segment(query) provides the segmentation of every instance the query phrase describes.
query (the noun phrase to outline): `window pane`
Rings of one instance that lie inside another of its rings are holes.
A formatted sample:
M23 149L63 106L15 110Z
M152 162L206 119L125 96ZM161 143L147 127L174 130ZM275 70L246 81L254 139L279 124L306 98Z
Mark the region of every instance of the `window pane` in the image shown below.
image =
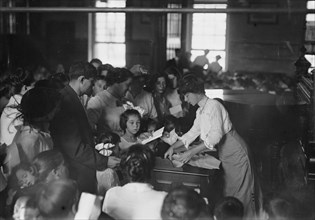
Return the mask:
M220 51L220 50L217 51L215 50L210 51L207 56L208 59L210 63L214 62L217 55L220 55L221 57L221 58L218 62L222 67L224 71L225 69L226 62L225 64L226 56L226 52L223 50ZM191 60L194 61L194 60L197 56L202 55L204 54L203 50L191 50L192 56L191 55Z
M168 13L167 16L167 48L166 53L167 59L170 59L175 57L175 49L177 48L181 48L181 40L180 42L181 36L181 22L182 18L181 14L175 13ZM168 8L181 8L181 5L179 4L168 4Z
M193 19L192 30L192 61L198 55L203 54L203 49L209 49L210 53L208 54L208 58L211 63L214 60L216 55L219 55L223 58L219 61L224 70L225 66L225 59L226 37L226 21L227 17L226 13L215 13L211 14L207 13L194 13L192 19ZM225 4L194 4L194 8L225 8L228 6Z
M315 1L308 1L307 4L307 9L315 9Z
M96 57L100 59L104 63L108 63L116 67L123 67L126 65L125 60L126 60L125 56L126 52L126 48L125 44L111 43L95 43L94 48L94 57Z
M94 57L101 59L103 63L109 63L114 66L122 67L125 66L125 54L126 50L125 41L125 13L95 13L95 32L93 56ZM98 7L126 7L126 0L111 0L103 1L97 0L95 4L97 8Z

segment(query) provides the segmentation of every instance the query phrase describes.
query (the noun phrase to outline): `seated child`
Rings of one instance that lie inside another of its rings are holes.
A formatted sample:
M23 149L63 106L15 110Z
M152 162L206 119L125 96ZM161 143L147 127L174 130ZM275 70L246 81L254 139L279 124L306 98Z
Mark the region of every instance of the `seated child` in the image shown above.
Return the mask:
M225 197L215 205L214 214L214 220L242 220L244 215L244 208L242 202L237 199L237 198L229 196Z

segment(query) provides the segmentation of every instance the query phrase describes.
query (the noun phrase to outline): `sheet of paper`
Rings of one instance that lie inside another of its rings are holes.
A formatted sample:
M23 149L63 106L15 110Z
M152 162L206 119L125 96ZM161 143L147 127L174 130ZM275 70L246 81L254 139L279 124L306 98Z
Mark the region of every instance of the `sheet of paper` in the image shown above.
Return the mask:
M154 132L152 136L146 139L142 140L142 142L140 143L144 144L148 143L156 139L161 137L163 133L164 129L164 127L163 127L158 130Z
M181 105L178 105L174 106L170 108L169 109L170 113L173 115L175 115L179 113L180 112L182 112L182 108Z
M103 198L92 194L83 192L80 197L78 208L78 210L76 214L74 219L76 220L87 219L98 219L99 216L101 212L101 204L103 200Z

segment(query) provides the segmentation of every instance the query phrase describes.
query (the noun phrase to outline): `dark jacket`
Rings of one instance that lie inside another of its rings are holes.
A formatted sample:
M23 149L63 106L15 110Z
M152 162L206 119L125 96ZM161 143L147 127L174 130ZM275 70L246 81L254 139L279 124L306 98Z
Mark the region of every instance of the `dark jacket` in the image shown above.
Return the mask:
M69 163L70 176L78 182L79 189L83 192L96 193L96 188L97 184L96 179L96 170L106 170L108 158L98 153L94 147L95 145L91 128L90 127L86 113L82 104L81 103L79 98L75 92L70 86L67 86L61 90L62 98L60 110L56 115L50 125L51 134L54 144L54 148L59 150L64 154L65 158Z

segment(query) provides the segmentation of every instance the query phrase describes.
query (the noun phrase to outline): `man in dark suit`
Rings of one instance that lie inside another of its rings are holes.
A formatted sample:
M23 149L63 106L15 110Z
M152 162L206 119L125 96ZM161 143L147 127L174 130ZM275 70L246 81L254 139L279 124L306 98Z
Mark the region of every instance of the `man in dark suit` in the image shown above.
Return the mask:
M121 161L117 158L113 157L106 157L98 153L95 149L95 145L92 130L90 127L86 113L83 106L80 101L80 97L84 94L91 95L95 77L97 73L95 68L87 62L80 62L74 64L70 67L69 74L70 81L68 85L60 91L62 95L60 110L56 115L51 123L50 129L54 144L54 148L58 149L62 152L69 163L70 176L77 181L79 188L82 192L96 193L97 184L96 177L96 170L102 171L108 167L111 168L115 167Z

